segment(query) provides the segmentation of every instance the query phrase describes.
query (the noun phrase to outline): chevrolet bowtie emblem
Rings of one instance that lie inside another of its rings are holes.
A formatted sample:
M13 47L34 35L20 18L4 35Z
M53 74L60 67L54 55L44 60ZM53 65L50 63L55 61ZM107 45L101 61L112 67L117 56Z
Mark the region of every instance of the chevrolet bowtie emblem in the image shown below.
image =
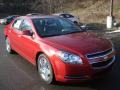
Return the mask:
M105 56L104 59L107 59L108 57L109 56Z

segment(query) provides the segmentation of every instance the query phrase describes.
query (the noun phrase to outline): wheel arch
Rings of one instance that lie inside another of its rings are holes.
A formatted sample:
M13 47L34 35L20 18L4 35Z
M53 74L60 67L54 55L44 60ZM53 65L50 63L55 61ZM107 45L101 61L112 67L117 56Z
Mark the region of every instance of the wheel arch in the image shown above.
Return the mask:
M44 54L49 60L48 54L47 56L44 52L38 51L40 52L37 52L35 60L36 60L36 67L38 71L38 62L37 59L38 61L38 57L40 54ZM54 80L56 80L56 78L55 71L53 67L54 67L50 59L49 61L51 64L53 70L54 78L53 76Z
M36 53L35 60L36 64L35 62L36 66L36 67L38 71L38 64L37 59L38 61L38 57L40 54L44 54L44 53L39 51L39 52Z
M50 59L48 55L43 52L39 51L36 53L35 62L37 63L35 63L38 70L38 66L37 66L38 64L37 59L38 61L38 57L40 54L44 54L48 59ZM53 65L51 61L52 60L49 60L52 66L53 68Z

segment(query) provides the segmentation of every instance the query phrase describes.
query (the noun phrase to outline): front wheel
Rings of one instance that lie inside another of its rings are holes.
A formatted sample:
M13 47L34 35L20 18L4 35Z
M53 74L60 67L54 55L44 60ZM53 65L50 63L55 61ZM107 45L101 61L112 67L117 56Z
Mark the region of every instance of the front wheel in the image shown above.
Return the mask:
M37 59L38 63L37 61L38 66L38 70L39 74L44 81L48 84L49 84L53 83L54 79L54 76L52 66L50 62L47 57L43 54L40 54L38 57L38 61Z

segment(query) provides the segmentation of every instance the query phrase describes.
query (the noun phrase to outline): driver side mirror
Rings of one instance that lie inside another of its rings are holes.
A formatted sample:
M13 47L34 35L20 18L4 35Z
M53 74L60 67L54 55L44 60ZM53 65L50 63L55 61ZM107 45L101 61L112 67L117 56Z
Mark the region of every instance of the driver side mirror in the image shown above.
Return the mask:
M32 36L33 34L33 32L29 30L22 30L22 34L25 35Z

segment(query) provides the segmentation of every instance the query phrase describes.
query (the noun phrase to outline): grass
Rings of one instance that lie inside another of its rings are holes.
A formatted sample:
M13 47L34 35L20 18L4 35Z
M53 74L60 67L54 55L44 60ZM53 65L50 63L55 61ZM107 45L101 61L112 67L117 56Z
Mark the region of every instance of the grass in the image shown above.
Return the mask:
M84 23L99 23L106 24L106 19L109 14L110 2L110 0L73 0L75 1L70 3L70 2L67 4L65 4L64 9L66 12L69 12L74 14L75 15L80 17L80 21ZM120 8L119 4L120 6L120 1L118 0L114 0L114 14L116 18L116 21L119 22L120 18Z

